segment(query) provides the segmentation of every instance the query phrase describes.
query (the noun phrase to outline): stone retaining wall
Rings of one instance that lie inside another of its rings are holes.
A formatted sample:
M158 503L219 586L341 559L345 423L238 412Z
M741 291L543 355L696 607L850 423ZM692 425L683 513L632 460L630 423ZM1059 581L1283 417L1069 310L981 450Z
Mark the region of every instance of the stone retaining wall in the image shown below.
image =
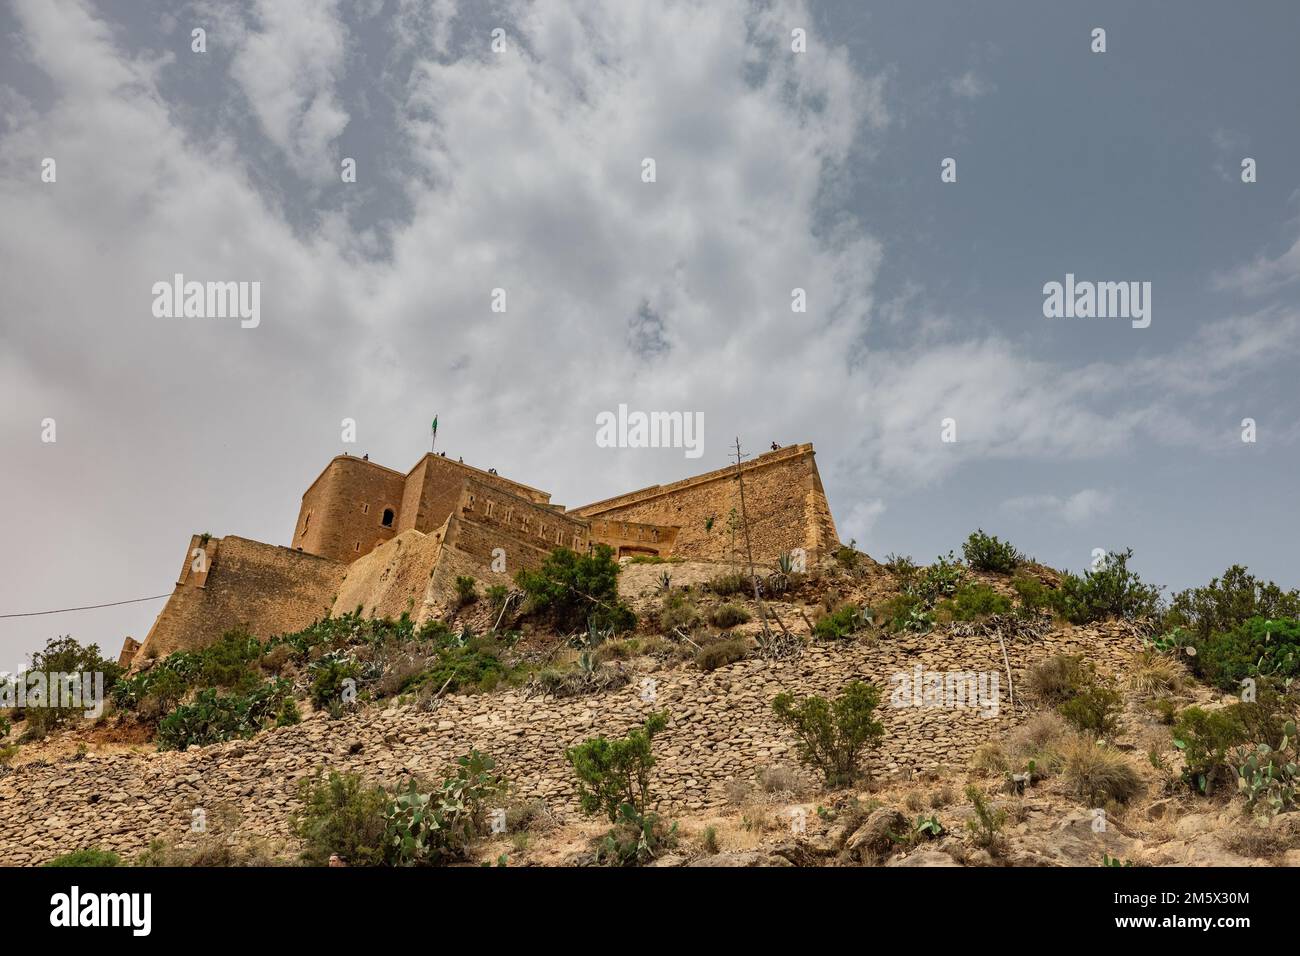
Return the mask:
M660 758L655 786L668 812L702 811L724 805L727 780L751 777L760 766L794 761L793 739L771 717L771 699L781 691L832 695L849 680L871 680L881 687L885 739L873 765L882 772L964 765L976 745L1002 736L1026 714L1004 705L999 716L986 718L969 709L894 709L889 706L890 675L922 666L925 670L1005 671L997 640L935 634L888 637L873 644L816 645L791 662L742 661L707 674L685 668L639 671L632 683L615 693L560 701L527 698L522 691L443 698L435 712L419 713L410 708L365 709L334 722L319 714L297 726L267 731L256 738L179 753L104 754L16 766L0 777L0 859L9 865L37 864L62 853L93 846L134 856L156 837L180 839L187 835L193 809L231 805L240 811L244 831L267 836L286 836L300 781L320 766L353 771L388 784L411 772L432 775L472 746L492 755L521 798L541 797L559 811L577 813L571 773L563 757L565 748L596 734L621 735L653 709L667 709L672 722L654 749ZM1064 632L1009 647L1017 683L1029 665L1054 653L1085 653L1103 669L1119 672L1140 641L1120 624ZM654 704L641 701L643 678L655 680Z

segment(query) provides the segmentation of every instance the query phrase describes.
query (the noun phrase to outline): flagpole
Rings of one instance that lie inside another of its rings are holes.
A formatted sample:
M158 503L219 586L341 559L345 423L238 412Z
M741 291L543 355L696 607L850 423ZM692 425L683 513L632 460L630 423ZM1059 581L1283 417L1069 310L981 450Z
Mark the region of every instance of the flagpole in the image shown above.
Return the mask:
M432 421L431 432L431 453L435 452L436 446L437 424L437 417L436 413Z

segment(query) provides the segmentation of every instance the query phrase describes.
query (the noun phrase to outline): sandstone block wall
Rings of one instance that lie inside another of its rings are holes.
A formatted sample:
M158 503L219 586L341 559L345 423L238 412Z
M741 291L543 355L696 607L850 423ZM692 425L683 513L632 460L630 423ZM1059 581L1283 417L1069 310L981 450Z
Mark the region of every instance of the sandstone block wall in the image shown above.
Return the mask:
M301 629L327 613L347 569L345 564L314 555L233 536L204 539L197 534L191 538L175 589L133 659L137 664L153 657L161 658L177 650L204 647L218 639L224 631L243 625L260 638ZM206 573L195 569L196 550L206 554Z
M537 569L555 548L564 547L583 553L589 544L587 523L569 516L545 503L531 501L474 479L466 479L455 511L448 520L438 564L431 580L426 613L432 615L440 607L446 607L454 597L456 576L469 576L487 585L502 584L509 586L520 569ZM504 560L504 570L497 572L492 567L498 557Z
M295 549L344 562L353 561L394 537L397 533L405 485L405 475L371 462L349 456L339 456L332 460L303 496L292 544ZM385 509L393 511L391 526L385 528L383 521Z
M334 458L304 494L292 542L294 548L342 561L355 561L408 529L429 533L441 527L456 506L464 480L473 479L539 504L549 503L549 494L432 453L425 455L406 475L370 461L345 455ZM391 511L391 521L384 523L385 511Z
M127 636L124 641L123 647L120 653L118 661L119 666L124 667L129 667L135 655L139 650L141 646L140 642L135 640L131 637Z
M782 552L804 548L811 563L839 544L810 444L802 444L761 455L742 465L750 537L756 562L772 564ZM626 520L654 525L679 527L673 546L673 556L711 560L730 560L732 541L727 518L733 508L740 514L740 494L734 466L666 485L655 486L575 509L572 513L591 519ZM745 555L743 537L737 532L735 546L741 556Z
M422 621L421 612L424 607L430 578L439 556L443 529L427 535L414 529L401 532L396 538L349 565L331 612L333 616L341 616L361 608L362 616L397 619L405 612L418 621Z
M589 523L591 542L607 545L614 549L616 557L639 555L656 555L666 557L672 555L679 528L675 526L647 524L618 519L591 519Z
M411 528L427 533L441 526L454 511L460 500L463 481L470 480L492 487L537 504L548 504L550 494L456 461L430 453L425 455L407 476L400 530Z

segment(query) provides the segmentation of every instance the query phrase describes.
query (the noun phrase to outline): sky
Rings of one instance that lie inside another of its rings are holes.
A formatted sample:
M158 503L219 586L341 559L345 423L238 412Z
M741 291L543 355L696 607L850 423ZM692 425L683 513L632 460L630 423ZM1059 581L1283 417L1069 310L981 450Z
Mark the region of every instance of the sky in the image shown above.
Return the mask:
M428 448L435 413L440 450L542 489L569 507L725 465L735 437L748 452L810 440L841 537L877 558L896 552L928 563L981 526L1051 566L1082 571L1096 549L1134 548L1133 569L1171 591L1204 583L1235 562L1289 587L1298 585L1300 437L1300 5L1289 2L785 2L570 2L0 0L0 502L0 616L168 594L192 533L231 534L288 545L302 493L332 456L347 451L407 471ZM14 668L50 638L66 633L115 655L127 634L143 639L161 601L49 616L0 618L0 667ZM676 448L600 447L595 418L620 406L703 415L702 456ZM180 273L190 281L260 283L259 320L159 314L154 287ZM1067 279L1149 287L1150 319L1045 316L1045 285ZM343 419L356 420L356 443L343 441Z

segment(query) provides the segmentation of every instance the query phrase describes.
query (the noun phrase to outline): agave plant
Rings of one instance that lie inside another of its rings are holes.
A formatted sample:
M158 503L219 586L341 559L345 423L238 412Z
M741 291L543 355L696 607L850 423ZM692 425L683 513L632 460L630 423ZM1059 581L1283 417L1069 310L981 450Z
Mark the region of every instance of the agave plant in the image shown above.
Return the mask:
M929 818L918 816L914 829L917 834L922 837L928 839L936 839L945 833L945 829L942 824L938 821L937 816L932 814Z

